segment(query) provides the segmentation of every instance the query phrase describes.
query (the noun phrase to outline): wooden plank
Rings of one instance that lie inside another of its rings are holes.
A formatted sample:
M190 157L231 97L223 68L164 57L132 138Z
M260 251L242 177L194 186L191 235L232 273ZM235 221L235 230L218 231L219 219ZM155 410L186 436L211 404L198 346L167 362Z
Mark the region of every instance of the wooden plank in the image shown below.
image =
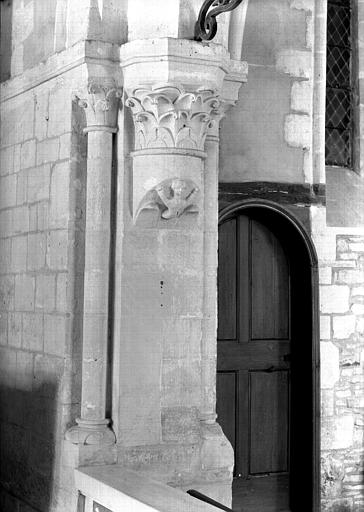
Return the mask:
M276 366L280 368L289 368L289 362L285 356L290 353L290 341L283 341L270 340L259 343L256 342L244 344L244 346L233 341L224 341L224 343L218 343L217 348L217 362L219 371L246 369L256 370L261 369L266 369L272 366Z
M237 449L235 455L235 475L245 478L249 475L249 426L250 422L249 407L249 372L246 370L239 370L238 375L237 417L237 444L236 442Z
M250 313L251 307L250 278L250 254L251 250L250 245L250 221L248 217L244 215L240 215L238 218L238 267L237 275L238 283L238 337L240 343L246 343L250 340L251 322Z
M218 418L217 420L226 436L232 445L235 453L236 450L236 395L237 391L236 382L236 372L218 372L216 384L217 412Z
M288 415L289 407L289 386L288 371L275 371L271 373L261 372L250 372L250 415L251 419L250 426L250 473L253 474L288 471L289 437L289 419Z
M252 220L251 242L252 246L251 260L252 302L251 310L252 316L252 339L287 339L289 335L289 275L287 259L280 243L272 232L265 226L256 220Z
M236 327L237 320L236 315L237 306L236 287L236 219L234 218L223 223L219 228L218 257L218 340L236 339L237 330Z

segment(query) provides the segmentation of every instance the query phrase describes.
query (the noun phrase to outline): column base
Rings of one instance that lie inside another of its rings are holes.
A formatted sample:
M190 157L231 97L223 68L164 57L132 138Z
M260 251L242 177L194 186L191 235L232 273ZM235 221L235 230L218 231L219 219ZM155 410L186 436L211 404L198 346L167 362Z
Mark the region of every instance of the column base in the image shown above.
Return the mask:
M109 426L110 420L106 419L102 420L86 420L78 418L76 421L77 425L72 427L66 432L65 437L66 440L74 444L81 445L106 446L116 444L116 438L114 433Z

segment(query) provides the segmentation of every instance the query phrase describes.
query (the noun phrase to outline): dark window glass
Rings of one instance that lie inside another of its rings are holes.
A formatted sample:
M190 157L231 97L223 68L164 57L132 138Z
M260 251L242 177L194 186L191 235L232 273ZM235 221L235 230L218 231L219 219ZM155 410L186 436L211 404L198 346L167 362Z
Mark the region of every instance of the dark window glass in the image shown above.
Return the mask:
M327 27L327 66L326 89L326 140L325 144L326 158L326 164L348 167L352 167L353 114L352 107L353 86L352 71L352 50L351 39L352 33L350 0L328 0Z

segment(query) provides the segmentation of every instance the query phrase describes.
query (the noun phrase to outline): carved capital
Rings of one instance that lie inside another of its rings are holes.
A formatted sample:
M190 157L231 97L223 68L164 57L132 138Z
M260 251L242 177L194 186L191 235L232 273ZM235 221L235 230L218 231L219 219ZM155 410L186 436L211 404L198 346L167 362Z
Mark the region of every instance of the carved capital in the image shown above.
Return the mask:
M200 88L193 92L188 92L179 87L171 85L156 87L135 89L125 103L132 111L135 128L135 150L142 150L152 148L177 148L203 151L207 133L217 121L221 101L215 90Z
M122 89L113 82L107 83L100 83L92 79L88 85L86 95L76 94L75 98L79 105L86 110L87 125L84 131L86 133L90 131L102 131L117 132L117 123L118 111L122 94Z

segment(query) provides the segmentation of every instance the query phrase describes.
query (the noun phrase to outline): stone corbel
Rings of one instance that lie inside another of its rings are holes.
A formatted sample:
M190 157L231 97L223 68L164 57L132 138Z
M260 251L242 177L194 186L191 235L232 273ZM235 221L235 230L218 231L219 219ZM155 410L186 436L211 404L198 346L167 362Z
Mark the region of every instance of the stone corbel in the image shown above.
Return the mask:
M155 207L160 208L162 219L176 219L186 211L198 211L197 196L203 194L204 182L201 162L206 158L205 147L206 137L218 121L220 109L220 97L214 89L201 87L194 90L186 90L181 86L168 84L132 89L125 103L130 108L133 118L135 130L135 150L132 154L134 162L133 169L133 217L135 221L142 210Z

